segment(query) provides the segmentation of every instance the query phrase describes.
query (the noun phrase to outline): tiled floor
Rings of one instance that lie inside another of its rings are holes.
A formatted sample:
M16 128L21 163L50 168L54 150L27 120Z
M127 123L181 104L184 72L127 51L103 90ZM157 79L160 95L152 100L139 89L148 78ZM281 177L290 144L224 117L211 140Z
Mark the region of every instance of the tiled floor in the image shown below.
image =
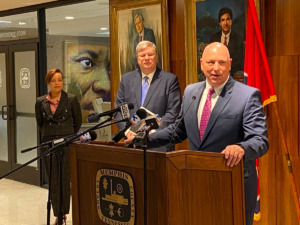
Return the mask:
M2 179L0 182L0 225L47 225L47 207L46 209L48 193L47 189L42 188L35 186L22 183L6 179ZM67 219L67 225L72 225L71 211ZM55 222L55 218L51 211L51 225Z

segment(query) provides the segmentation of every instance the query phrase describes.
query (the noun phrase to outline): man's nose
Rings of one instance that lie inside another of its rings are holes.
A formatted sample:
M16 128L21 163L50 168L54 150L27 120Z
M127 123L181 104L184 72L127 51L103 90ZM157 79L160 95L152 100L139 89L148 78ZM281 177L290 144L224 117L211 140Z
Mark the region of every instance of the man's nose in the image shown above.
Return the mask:
M219 70L220 66L218 62L215 62L213 66L214 71L215 70Z

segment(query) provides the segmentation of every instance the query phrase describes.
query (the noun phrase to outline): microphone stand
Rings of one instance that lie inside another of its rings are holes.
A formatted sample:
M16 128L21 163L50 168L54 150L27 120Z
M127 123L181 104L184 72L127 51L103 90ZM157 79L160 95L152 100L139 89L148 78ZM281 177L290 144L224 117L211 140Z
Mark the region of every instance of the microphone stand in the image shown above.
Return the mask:
M51 148L46 151L39 156L36 157L20 166L16 168L4 175L0 177L0 180L8 176L21 169L35 161L45 157L46 156L54 154L56 155L58 161L59 183L59 209L58 220L58 224L62 224L63 215L62 208L62 169L61 171L62 165L62 161L63 153L62 149L70 143L81 136L93 130L98 129L118 123L127 121L129 119L124 119L114 122L108 124L104 124L112 120L112 116L105 120L100 123L95 125L79 134L76 135L67 140L66 140ZM50 225L50 217L51 201L47 205L47 217L47 225ZM50 185L51 183L51 176L49 179L49 187L51 191ZM51 195L50 192L49 194L48 192L48 199ZM42 145L39 145L34 148L37 148L41 146ZM52 155L50 158L52 164ZM52 173L52 169L50 166L51 170L51 174ZM49 215L49 222L48 219L48 213ZM49 171L49 177L50 175L50 169Z
M138 133L137 134L134 139L134 143L137 148L141 148L143 151L143 163L144 189L143 198L144 196L144 225L147 225L147 185L147 137L150 130L149 127L151 127L150 125L145 131Z

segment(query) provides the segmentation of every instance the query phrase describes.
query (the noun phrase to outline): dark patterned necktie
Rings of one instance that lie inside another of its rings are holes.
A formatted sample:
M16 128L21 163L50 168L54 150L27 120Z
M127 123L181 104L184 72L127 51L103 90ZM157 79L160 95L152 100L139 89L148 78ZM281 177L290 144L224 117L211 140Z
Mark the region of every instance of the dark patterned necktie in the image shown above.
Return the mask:
M225 36L224 41L224 43L223 43L226 47L227 45L227 36Z
M202 140L206 127L208 123L209 117L210 119L211 109L211 97L214 92L215 92L213 88L211 87L208 92L205 104L203 108L203 109L201 117L200 125L199 130L200 140Z

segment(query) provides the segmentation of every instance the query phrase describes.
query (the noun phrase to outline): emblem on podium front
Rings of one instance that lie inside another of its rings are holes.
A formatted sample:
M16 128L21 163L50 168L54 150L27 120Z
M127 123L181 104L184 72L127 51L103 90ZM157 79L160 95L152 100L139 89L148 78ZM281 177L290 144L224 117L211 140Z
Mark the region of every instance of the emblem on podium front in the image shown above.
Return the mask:
M109 169L101 169L97 172L96 181L97 209L100 220L107 224L114 225L116 224L121 225L134 225L135 221L135 196L133 182L132 178L129 174L122 171L115 170Z

